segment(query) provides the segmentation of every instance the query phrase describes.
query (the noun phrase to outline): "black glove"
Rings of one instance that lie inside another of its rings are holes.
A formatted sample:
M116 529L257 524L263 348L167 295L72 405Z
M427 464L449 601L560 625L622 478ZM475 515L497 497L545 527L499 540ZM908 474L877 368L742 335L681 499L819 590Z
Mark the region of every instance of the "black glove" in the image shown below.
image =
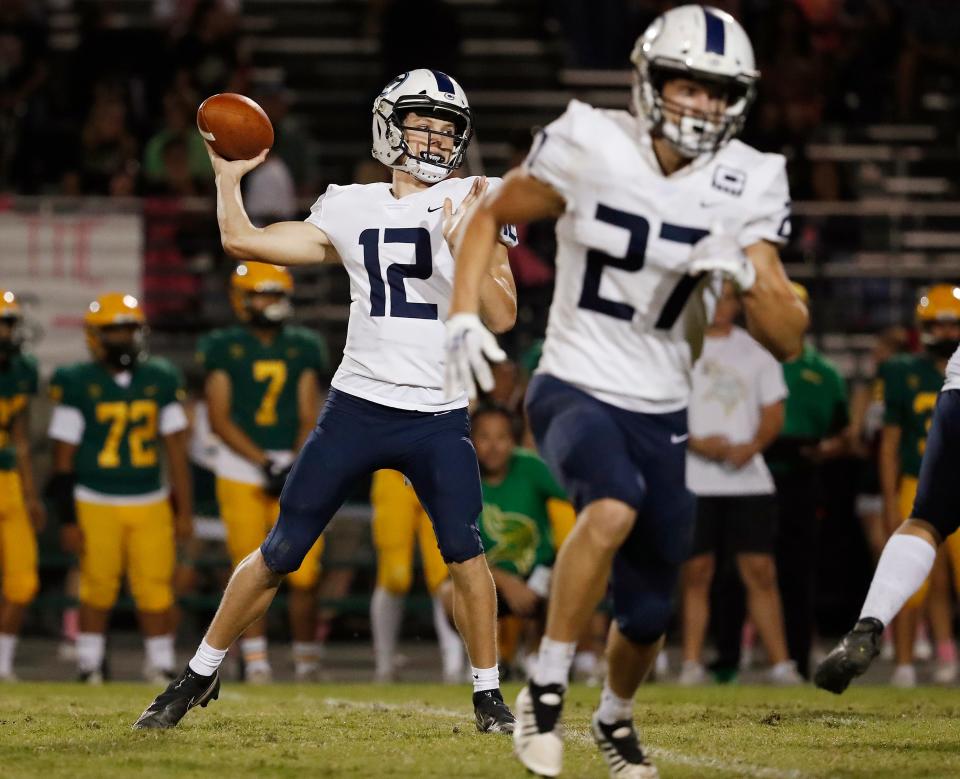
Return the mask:
M50 501L57 515L59 522L64 525L77 523L76 508L74 496L74 489L76 481L75 474L71 473L54 473L50 478L45 488L44 494Z
M280 496L289 473L292 467L292 464L284 466L269 458L262 468L266 479L266 483L264 488L266 493L271 496L276 497Z

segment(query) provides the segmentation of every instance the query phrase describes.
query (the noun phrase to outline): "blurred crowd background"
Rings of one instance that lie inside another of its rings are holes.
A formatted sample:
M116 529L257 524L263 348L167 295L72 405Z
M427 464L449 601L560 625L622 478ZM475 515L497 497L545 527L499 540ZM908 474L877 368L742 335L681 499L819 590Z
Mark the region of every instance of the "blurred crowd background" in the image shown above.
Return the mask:
M660 0L27 0L2 0L0 15L0 287L16 290L24 307L32 350L47 377L62 360L81 357L57 345L78 343L84 302L123 283L142 300L149 321L151 350L183 368L195 401L201 398L202 377L191 360L199 336L234 319L225 290L235 266L222 252L217 233L211 170L193 120L200 101L215 92L238 91L259 101L274 123L277 142L267 162L244 181L248 212L260 223L303 216L329 183L385 181L388 171L369 157L372 99L393 75L416 66L445 70L462 82L478 127L464 174L500 175L523 158L535 130L557 116L573 96L602 107L625 108L631 80L627 57L636 38L657 14L677 3ZM862 475L876 470L875 433L866 412L879 358L920 348L914 313L921 290L936 282L960 282L960 89L960 67L953 51L960 36L960 6L952 0L715 0L744 24L754 44L762 77L743 140L787 157L793 203L793 238L782 254L789 274L810 292L811 341L843 378L844 423L823 432L823 439L841 436L842 446L803 461L813 493L809 554L816 631L829 636L848 626L867 588L878 531L857 507L857 494L877 494ZM554 277L552 225L524 226L510 258L520 291L518 327L501 340L513 360L499 367L494 400L510 412L518 443L523 442L522 396L539 353ZM330 536L321 591L329 640L365 639L376 568L368 527L370 484L361 485ZM343 345L349 302L347 277L338 267L298 271L293 299L298 322L319 332L331 357L323 381L333 374ZM230 565L214 531L180 570L181 637L193 638L211 615ZM41 592L30 613L27 635L57 637L73 600L65 583L72 560L58 547L55 517L41 536ZM430 602L419 575L407 607L406 637L430 636ZM32 410L37 475L45 475L47 404L41 399ZM114 623L132 626L128 599ZM284 620L272 611L271 631L283 636ZM203 514L216 521L215 502Z

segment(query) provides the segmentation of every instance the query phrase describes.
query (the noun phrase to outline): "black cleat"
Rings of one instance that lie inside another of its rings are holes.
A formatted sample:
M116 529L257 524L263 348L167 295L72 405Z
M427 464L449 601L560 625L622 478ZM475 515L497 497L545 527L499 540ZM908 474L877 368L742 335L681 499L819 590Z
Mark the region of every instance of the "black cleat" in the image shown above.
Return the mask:
M600 721L596 711L592 717L591 728L593 736L608 766L610 776L634 779L657 779L659 775L657 769L644 754L632 721L624 720L608 725Z
M481 732L513 734L516 719L504 701L499 689L474 692L473 699L477 730Z
M866 671L873 660L879 653L884 625L878 619L867 617L858 621L852 630L845 635L838 644L817 667L814 677L815 685L820 688L838 694L842 693L856 676L862 675Z
M210 701L218 699L220 688L219 674L215 672L212 676L202 676L192 671L188 666L181 675L166 688L141 715L132 727L136 729L163 729L175 727L190 709L196 706L206 707Z

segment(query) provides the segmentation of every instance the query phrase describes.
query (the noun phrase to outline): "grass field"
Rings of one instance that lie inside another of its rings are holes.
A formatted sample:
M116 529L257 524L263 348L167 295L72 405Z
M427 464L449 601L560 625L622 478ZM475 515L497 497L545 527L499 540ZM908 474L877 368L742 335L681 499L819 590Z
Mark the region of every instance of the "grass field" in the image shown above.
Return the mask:
M512 758L509 737L476 734L467 690L433 685L337 685L250 687L230 683L209 709L192 711L176 731L134 732L128 728L155 692L154 688L129 683L93 688L72 684L22 684L0 688L0 775L5 779L72 777L224 777L522 777L527 775ZM812 689L790 690L749 687L690 689L650 685L638 695L638 719L664 777L764 777L768 779L815 777L960 777L960 693L956 690L859 688L839 698ZM604 777L606 772L588 734L588 721L599 691L574 687L567 707L566 777ZM505 691L512 699L517 687Z

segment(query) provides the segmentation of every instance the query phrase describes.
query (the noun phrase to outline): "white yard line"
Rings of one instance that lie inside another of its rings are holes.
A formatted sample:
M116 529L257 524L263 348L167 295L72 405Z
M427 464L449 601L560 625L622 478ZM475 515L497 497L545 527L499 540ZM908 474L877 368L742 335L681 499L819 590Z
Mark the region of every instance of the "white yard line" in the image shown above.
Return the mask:
M693 756L666 749L650 747L649 751L652 756L665 762L730 773L754 779L802 779L805 775L798 769L780 769L755 765L738 761L731 762L707 756ZM357 701L345 699L325 698L322 702L328 706L381 711L405 711L430 716L463 719L470 715L466 712L443 708L367 701ZM567 738L577 742L592 745L594 740L588 732L568 729L566 732Z

